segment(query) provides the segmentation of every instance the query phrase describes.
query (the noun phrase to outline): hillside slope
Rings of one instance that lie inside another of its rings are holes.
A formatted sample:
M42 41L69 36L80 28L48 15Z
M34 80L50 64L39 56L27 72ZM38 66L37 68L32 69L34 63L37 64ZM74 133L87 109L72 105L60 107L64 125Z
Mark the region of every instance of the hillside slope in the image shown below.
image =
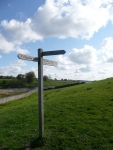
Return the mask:
M37 93L33 94L26 98L11 102L0 105L0 149L16 150L29 148L41 150L71 150L75 149L84 150L91 150L95 149L104 150L108 149L111 150L113 149L113 78L109 79L71 87L52 90L44 91L44 99L45 129L44 138L41 140L38 139L38 106Z

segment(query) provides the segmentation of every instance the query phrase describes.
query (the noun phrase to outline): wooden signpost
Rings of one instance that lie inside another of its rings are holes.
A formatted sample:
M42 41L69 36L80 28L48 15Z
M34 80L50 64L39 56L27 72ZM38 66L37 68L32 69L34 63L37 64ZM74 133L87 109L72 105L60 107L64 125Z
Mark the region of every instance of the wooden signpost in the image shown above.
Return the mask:
M56 66L59 64L55 61L47 60L48 59L43 59L43 56L55 55L59 55L64 54L67 52L64 50L48 51L43 52L43 49L39 48L41 49L38 49L38 57L34 57L21 54L19 54L17 55L19 59L31 61L38 62L38 98L39 110L38 108L39 114L39 138L42 138L44 133L44 107L43 92L43 65Z

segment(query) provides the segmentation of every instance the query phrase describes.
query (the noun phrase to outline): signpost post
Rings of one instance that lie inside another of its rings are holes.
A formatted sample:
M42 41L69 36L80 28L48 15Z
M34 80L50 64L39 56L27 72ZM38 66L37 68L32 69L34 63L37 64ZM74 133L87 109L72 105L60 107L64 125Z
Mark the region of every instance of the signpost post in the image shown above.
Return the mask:
M41 55L43 51L42 49L38 49L38 60L39 58L38 63L38 103L39 111L38 109L39 113L39 138L42 138L44 133L44 108L43 93L43 57Z
M42 138L44 133L44 107L43 92L43 65L56 66L59 64L55 61L47 60L48 59L43 59L43 56L54 55L59 55L64 54L67 52L64 50L48 51L43 52L43 49L39 48L38 51L38 57L34 57L21 54L19 54L17 55L19 59L31 61L38 62L38 96L39 112L39 138Z

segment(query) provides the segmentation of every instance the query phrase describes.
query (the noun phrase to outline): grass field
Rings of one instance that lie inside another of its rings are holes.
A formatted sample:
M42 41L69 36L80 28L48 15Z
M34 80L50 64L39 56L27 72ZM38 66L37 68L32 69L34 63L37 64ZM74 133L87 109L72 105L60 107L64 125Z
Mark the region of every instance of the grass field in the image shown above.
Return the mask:
M57 86L62 85L75 83L76 82L70 81L56 81L52 80L54 81L50 80L52 81L44 81L44 86Z
M75 83L76 82L70 81L61 81L55 80L57 81L53 80L47 80L49 81L45 81L43 82L44 86L57 86L62 85ZM33 82L25 85L28 87L34 87L38 86L38 81L35 81Z
M0 105L0 150L23 150L27 149L42 150L113 150L113 78L105 80L89 83L66 88L57 89L46 91L44 91L44 110L45 118L44 116L45 121L44 126L45 124L45 131L43 140L38 139L38 106L37 93L33 94L28 97L18 100L10 102Z
M44 83L44 86L55 86L69 84L76 83L72 81L65 81L51 80L47 80L49 81L44 81L43 85ZM0 79L0 89L5 88L11 88L12 86L12 82L11 81L15 80L13 79ZM34 80L34 81L30 83L26 83L19 88L30 87L37 87L38 85L38 81ZM18 88L19 87L17 83L15 86L15 87L12 88ZM6 85L4 88L3 81L7 82L5 83Z

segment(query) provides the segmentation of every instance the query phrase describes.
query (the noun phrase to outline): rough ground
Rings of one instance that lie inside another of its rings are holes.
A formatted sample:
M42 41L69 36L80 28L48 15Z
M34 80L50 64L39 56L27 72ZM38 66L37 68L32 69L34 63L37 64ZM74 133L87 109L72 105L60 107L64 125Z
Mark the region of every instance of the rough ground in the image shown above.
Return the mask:
M2 94L7 95L7 96L12 94L13 92L14 94L14 90L0 90L0 94Z

